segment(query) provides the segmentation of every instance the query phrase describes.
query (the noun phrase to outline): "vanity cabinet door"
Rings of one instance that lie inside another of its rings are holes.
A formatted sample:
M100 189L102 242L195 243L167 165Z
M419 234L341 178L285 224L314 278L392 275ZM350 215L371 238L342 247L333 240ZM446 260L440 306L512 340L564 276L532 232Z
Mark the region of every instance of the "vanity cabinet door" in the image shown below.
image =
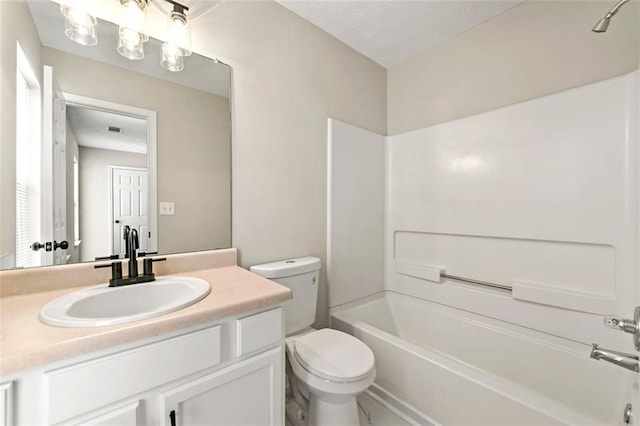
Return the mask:
M9 426L13 424L13 382L6 383L0 384L0 426Z
M198 425L284 425L283 412L284 393L283 382L284 378L283 369L284 362L282 346L270 350L188 383L161 394L162 420L161 424L166 426L181 425L193 426Z

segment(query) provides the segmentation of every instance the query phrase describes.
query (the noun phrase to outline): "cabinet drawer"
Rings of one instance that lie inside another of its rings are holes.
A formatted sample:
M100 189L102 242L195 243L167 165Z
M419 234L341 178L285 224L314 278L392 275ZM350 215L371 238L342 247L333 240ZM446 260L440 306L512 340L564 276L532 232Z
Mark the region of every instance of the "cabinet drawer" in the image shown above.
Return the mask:
M136 402L110 409L106 412L93 416L91 415L85 418L78 419L70 423L61 423L60 426L83 426L87 425L96 426L136 426L144 424L139 420L141 401L136 401Z
M68 419L191 374L220 363L220 325L159 342L44 373L48 381L49 423L55 423Z
M279 343L283 338L283 333L282 308L278 308L267 311L242 318L237 320L236 329L236 356L242 356L261 349L265 349Z

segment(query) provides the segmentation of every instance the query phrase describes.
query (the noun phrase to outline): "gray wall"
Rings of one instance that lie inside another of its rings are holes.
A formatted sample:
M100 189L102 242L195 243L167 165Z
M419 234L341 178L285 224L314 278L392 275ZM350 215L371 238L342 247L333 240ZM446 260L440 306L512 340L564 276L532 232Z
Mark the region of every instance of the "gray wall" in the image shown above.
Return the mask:
M326 266L327 186L327 116L382 134L386 134L386 70L283 7L272 1L242 1L238 2L224 2L192 23L193 51L221 59L233 67L233 246L239 248L241 265L245 266L297 256L312 255L320 257ZM327 324L326 268L322 267L316 325Z
M447 41L409 59L390 69L388 75L388 131L393 135L485 111L626 73L638 68L639 2L630 2L615 16L606 34L595 34L589 30L606 12L611 4L599 1L542 1L530 0Z
M49 48L43 48L43 63L52 65L57 79L63 91L80 95L151 110L157 111L158 147L158 201L175 201L176 205L176 216L158 216L158 250L163 253L208 249L230 246L230 116L228 99L206 93Z

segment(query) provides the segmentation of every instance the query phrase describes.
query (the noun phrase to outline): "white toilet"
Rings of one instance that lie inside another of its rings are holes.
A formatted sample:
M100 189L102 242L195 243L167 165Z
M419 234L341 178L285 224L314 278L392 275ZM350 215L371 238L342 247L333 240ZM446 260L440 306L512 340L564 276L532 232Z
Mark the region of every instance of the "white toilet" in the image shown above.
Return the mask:
M291 289L294 298L285 305L286 327L286 348L289 362L301 392L309 402L308 425L316 426L359 425L356 396L371 385L375 377L374 354L364 343L350 335L336 330L328 329L315 330L310 327L315 319L320 259L311 256L288 260L253 266L249 269L254 273L273 280Z

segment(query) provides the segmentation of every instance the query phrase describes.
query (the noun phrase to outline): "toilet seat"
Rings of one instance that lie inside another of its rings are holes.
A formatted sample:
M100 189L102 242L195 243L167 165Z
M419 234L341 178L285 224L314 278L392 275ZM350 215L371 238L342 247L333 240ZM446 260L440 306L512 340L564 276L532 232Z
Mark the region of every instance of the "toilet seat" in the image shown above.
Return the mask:
M292 349L293 355L301 367L311 374L326 381L337 383L346 383L360 381L370 375L374 368L374 354L363 342L348 334L332 329L322 329L304 335L300 337L292 338L293 342Z

